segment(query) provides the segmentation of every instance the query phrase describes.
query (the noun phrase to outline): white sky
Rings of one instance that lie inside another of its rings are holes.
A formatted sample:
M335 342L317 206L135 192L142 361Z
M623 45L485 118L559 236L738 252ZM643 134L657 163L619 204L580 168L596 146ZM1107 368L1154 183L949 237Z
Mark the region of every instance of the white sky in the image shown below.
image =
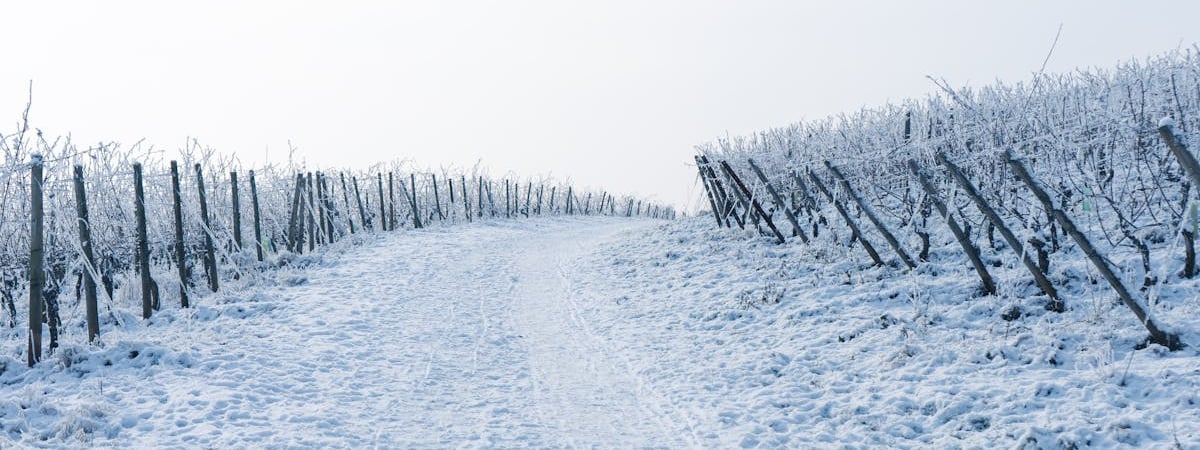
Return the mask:
M1047 69L1058 72L1154 55L1200 42L1200 2L1192 1L612 1L232 2L7 2L0 9L0 129L11 132L25 104L29 79L35 83L31 123L51 135L71 133L77 143L115 140L129 144L143 137L160 148L177 149L190 136L223 152L237 153L246 166L285 158L288 139L314 167L359 167L394 158L412 158L421 166L471 166L480 160L495 173L550 174L583 185L642 195L690 208L699 204L691 161L692 146L729 133L735 135L924 95L934 90L926 75L944 77L955 85L1025 80L1039 68L1061 23L1064 31Z

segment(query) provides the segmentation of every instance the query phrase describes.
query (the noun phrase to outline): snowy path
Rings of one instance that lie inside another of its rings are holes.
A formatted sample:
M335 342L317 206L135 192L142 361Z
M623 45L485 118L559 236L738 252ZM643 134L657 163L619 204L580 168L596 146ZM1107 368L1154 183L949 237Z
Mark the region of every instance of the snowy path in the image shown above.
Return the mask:
M420 448L468 447L677 448L695 446L677 412L592 334L574 302L572 263L622 233L652 227L650 221L565 221L479 226L394 234L296 276L308 277L258 294L226 293L193 310L193 316L179 315L171 327L137 331L161 341L149 371L121 370L98 374L91 382L104 384L103 398L80 397L85 408L98 408L122 426L90 444L118 443L136 446Z

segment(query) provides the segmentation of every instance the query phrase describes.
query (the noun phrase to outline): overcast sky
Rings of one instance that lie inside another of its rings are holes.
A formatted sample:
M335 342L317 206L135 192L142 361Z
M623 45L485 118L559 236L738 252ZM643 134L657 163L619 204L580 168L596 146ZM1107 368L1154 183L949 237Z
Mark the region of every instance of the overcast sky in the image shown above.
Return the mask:
M410 158L422 166L471 166L480 160L496 174L552 175L581 185L633 193L689 208L699 205L691 160L692 146L727 134L736 135L925 95L935 90L925 75L944 77L956 86L1028 79L1041 65L1060 25L1064 31L1047 69L1058 72L1155 55L1200 43L1200 1L644 1L578 1L282 2L5 2L0 29L0 118L1 130L12 131L26 100L28 81L35 83L31 124L52 135L71 133L77 142L146 140L160 148L177 149L190 136L221 151L238 154L246 167L285 157L289 139L313 168L364 167L382 160Z

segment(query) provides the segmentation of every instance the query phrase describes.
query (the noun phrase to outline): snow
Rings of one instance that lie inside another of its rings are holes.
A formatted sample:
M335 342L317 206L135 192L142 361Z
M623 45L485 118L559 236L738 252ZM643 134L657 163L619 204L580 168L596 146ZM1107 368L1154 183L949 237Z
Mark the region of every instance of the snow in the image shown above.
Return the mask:
M1172 117L1168 116L1163 116L1158 122L1158 128L1167 127L1175 127L1175 121Z
M1135 350L1144 332L1103 286L1087 282L1086 263L1063 265L1055 275L1072 282L1063 294L1071 310L1063 314L1047 313L1019 268L995 267L1001 295L980 298L972 272L950 244L935 247L932 262L912 271L861 266L859 254L831 244L773 244L771 240L713 228L710 216L670 222L617 218L550 218L403 231L331 246L299 267L228 282L224 292L196 300L192 309L166 308L147 323L127 316L123 327L107 323L100 347L67 346L32 370L16 359L0 360L0 447L243 448L499 448L595 447L610 448L1081 448L1200 447L1200 363L1195 282L1174 280L1152 305L1158 317L1178 328L1189 348L1175 353L1156 346ZM1022 313L1014 321L1001 318L1016 308Z

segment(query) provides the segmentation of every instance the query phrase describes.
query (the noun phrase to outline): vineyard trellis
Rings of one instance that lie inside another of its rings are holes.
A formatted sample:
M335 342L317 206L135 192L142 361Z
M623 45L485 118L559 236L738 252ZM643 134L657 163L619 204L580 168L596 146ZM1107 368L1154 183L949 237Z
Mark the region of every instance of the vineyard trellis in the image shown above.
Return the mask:
M1154 319L1153 310L1161 284L1171 277L1192 278L1195 274L1195 237L1198 225L1196 191L1200 186L1200 164L1186 147L1200 135L1200 47L1114 67L1059 75L1038 73L1032 83L953 89L944 81L934 80L940 92L929 97L699 145L695 163L718 227L755 225L781 212L792 226L792 235L807 243L806 227L816 240L821 227L830 228L820 210L833 207L850 230L849 245L859 244L877 267L894 264L878 253L870 241L883 238L904 268L913 269L926 260L932 240L945 239L927 220L935 209L977 275L984 295L998 292L987 261L1018 263L1031 275L1049 311L1062 312L1068 308L1051 278L1053 259L1084 257L1149 334L1147 341L1175 350L1183 347L1178 333ZM764 212L754 201L769 197L774 207ZM753 183L741 187L739 173L754 173ZM863 215L875 227L866 231L858 222ZM765 233L783 242L778 233Z
M5 159L0 171L0 198L7 207L0 209L0 301L12 337L23 324L27 333L26 360L32 366L60 345L62 338L86 330L86 343L102 344L102 326L122 322L121 307L138 305L144 320L169 303L188 308L204 295L222 289L221 281L237 279L289 263L296 256L356 235L484 220L484 191L495 217L492 183L527 184L524 217L580 214L620 216L613 210L554 207L554 192L579 192L574 185L547 177L520 179L511 174L495 179L485 169L422 171L403 161L378 164L365 171L312 171L295 161L242 171L237 160L191 140L176 159L163 162L163 152L139 143L129 148L108 142L80 150L67 137L49 141L29 131L27 111L15 134L0 134L0 147ZM671 207L659 206L643 215L667 220L677 215ZM15 297L28 290L28 316L18 315ZM375 178L375 189L360 189L358 180ZM197 285L194 266L202 264L205 282ZM536 207L529 209L535 184L539 190ZM249 205L250 224L243 223L244 206ZM549 190L549 207L542 206L546 186ZM82 323L75 318L80 304L84 308ZM49 344L43 343L43 328L49 331ZM478 202L478 214L472 214L472 201ZM439 179L447 182L446 191L440 191ZM179 170L180 166L193 168L190 175ZM480 193L475 200L468 197L472 189ZM454 178L460 180L456 197ZM238 180L249 181L249 191Z

